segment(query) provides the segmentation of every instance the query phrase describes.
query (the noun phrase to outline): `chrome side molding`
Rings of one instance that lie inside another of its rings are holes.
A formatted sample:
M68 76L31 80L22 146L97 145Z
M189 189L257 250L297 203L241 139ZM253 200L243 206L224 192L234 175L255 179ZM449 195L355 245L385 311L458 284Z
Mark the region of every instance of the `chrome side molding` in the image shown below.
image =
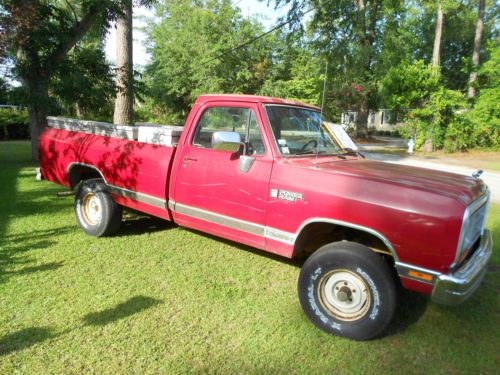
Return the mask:
M147 194L141 193L109 184L107 184L107 190L112 194L121 196L153 206L164 209L166 208L166 200L152 196Z

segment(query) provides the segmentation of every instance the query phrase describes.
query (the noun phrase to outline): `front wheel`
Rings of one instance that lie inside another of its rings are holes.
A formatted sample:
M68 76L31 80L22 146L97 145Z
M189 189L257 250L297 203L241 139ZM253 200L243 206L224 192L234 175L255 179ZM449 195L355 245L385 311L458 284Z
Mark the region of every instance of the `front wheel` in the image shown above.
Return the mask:
M321 248L310 256L301 269L298 284L299 300L306 315L315 325L324 331L355 340L368 340L377 336L389 325L392 320L396 306L396 288L390 268L380 256L365 246L355 243L343 241L326 245Z
M106 187L103 181L99 179L91 179L81 183L77 191L75 198L75 211L78 222L81 228L88 234L97 237L108 236L114 233L120 228L123 214L123 208L114 201L106 190Z

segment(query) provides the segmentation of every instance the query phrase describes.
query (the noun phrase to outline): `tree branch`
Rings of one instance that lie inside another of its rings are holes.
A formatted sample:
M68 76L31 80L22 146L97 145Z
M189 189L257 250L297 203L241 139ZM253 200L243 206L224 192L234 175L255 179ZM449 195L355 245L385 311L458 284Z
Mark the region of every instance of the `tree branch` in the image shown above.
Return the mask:
M73 27L71 31L71 36L56 48L54 52L48 57L49 66L47 68L48 76L57 65L63 61L67 54L82 38L90 29L94 25L98 18L98 14L106 8L101 4L90 9L86 15L78 22Z
M67 0L65 0L65 2L72 12L74 17L75 21L78 22L78 18L75 10L72 4Z

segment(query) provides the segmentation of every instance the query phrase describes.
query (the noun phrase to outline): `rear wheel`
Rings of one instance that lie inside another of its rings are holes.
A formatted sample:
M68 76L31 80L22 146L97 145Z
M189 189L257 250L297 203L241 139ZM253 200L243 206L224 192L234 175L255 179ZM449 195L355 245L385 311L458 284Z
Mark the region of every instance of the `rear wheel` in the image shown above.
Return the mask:
M77 191L75 199L75 211L78 222L80 226L87 234L98 237L112 235L120 228L123 214L123 208L114 201L106 190L106 186L101 179L91 179L81 183Z
M396 305L396 289L392 273L386 262L377 254L365 246L355 243L343 241L326 245L319 249L309 257L303 266L299 277L298 286L299 299L302 307L308 318L318 327L324 331L355 340L366 340L379 336L392 320Z

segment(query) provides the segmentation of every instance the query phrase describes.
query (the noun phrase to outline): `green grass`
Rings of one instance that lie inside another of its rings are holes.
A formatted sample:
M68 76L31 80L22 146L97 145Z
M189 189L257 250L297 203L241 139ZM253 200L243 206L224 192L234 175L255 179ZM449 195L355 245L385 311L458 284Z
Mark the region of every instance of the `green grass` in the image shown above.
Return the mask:
M303 373L307 374L414 373L496 373L500 365L498 350L500 343L499 273L500 257L500 206L492 205L489 220L495 242L495 254L484 284L473 298L460 307L450 308L437 305L414 293L404 293L394 324L386 337L370 342L355 342L323 333L307 321L298 303L296 285L299 269L296 265L241 246L173 226L158 220L129 216L119 235L111 238L97 239L84 235L75 222L71 198L57 199L54 194L63 189L48 182L35 182L28 142L3 142L0 146L0 374L91 373L104 374L127 373Z
M411 157L415 159L421 159L425 161L430 161L436 163L453 165L478 169L495 172L500 172L500 151L496 150L470 150L466 152L448 153L441 151L437 151L430 153L426 153L419 151L412 155L408 154L406 148L384 148L383 145L379 148L372 148L366 152L370 153L379 154L386 154L404 157Z

